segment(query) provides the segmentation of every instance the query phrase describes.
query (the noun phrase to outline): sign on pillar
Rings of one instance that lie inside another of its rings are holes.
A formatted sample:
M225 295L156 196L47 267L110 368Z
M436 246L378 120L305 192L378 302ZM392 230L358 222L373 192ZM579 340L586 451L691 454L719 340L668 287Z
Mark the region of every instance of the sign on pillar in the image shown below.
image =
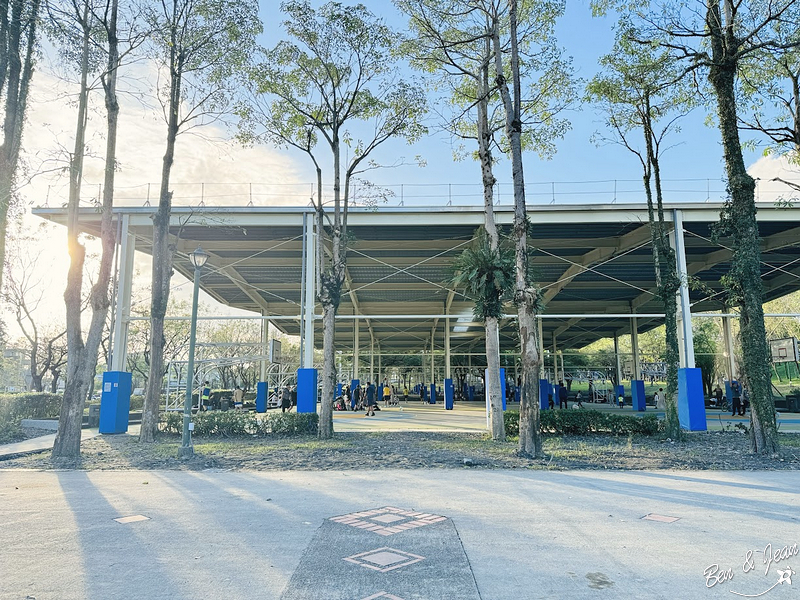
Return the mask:
M103 386L101 397L99 420L99 434L114 434L128 432L130 401L132 382L132 374L124 371L108 371L103 374Z

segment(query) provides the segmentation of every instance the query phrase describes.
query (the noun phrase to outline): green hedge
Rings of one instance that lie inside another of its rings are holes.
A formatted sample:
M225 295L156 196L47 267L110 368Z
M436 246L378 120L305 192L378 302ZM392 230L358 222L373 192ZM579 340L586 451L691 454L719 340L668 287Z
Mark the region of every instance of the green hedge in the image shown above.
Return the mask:
M609 433L617 435L644 435L649 436L656 435L660 429L659 421L654 414L639 416L616 414L586 409L584 410L544 410L540 412L541 427L542 433L550 433L558 435L584 435L596 433ZM519 413L515 411L505 411L504 418L506 435L513 436L519 436Z
M35 419L58 418L61 408L62 396L57 394L43 393L25 393L21 394L0 394L0 443L9 443L23 438L19 428L22 419Z
M236 410L232 411L214 411L195 413L192 418L195 436L218 436L229 437L251 435L293 435L316 434L318 425L318 415L314 413L275 413L261 414ZM183 429L183 414L179 412L162 413L160 429L166 433L181 434Z

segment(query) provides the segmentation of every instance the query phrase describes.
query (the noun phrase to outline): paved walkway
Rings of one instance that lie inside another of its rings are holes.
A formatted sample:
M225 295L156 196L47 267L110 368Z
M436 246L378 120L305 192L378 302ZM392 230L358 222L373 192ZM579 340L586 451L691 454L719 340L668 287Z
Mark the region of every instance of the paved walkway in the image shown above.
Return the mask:
M53 433L10 444L0 445L0 458L9 458L21 455L51 450L55 441L56 433ZM82 429L81 441L95 437L99 435L97 428Z
M0 469L0 598L17 600L238 599L458 600L563 599L734 599L745 593L769 599L798 599L800 563L800 472L558 472L463 470L324 472L40 472ZM726 582L720 573L729 570L733 577Z

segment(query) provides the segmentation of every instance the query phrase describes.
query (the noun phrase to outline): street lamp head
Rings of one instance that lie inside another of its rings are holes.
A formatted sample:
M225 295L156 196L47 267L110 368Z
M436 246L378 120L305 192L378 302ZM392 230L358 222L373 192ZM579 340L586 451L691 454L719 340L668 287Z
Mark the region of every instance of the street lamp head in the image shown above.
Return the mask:
M189 254L189 259L191 263L195 269L199 269L203 267L206 263L210 255L204 251L199 245L196 250Z

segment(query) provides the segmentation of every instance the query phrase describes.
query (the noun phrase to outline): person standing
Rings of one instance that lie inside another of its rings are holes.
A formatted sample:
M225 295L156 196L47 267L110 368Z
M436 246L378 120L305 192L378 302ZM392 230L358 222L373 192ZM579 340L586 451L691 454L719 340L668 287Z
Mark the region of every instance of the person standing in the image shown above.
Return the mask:
M201 393L201 405L203 408L203 410L209 411L211 390L209 382L205 381L202 388Z
M362 389L360 385L358 385L351 390L351 406L353 411L360 410L361 401L362 397Z
M243 408L243 395L244 393L240 386L236 385L233 396L234 408Z
M741 411L741 387L738 380L734 380L731 382L732 402L732 416L737 416Z
M563 408L568 409L568 393L567 389L561 381L559 388L558 397L559 395L559 409Z
M384 407L388 407L390 402L391 394L391 389L385 380L382 387L382 393L383 397Z
M377 403L376 398L376 387L370 382L368 382L366 392L366 411L365 417L370 416L375 416L375 407Z
M291 411L291 394L290 390L288 386L284 386L281 393L281 403L282 413L289 411Z
M663 388L659 388L659 389L654 395L655 404L657 410L661 410L665 409L665 399L664 395Z

